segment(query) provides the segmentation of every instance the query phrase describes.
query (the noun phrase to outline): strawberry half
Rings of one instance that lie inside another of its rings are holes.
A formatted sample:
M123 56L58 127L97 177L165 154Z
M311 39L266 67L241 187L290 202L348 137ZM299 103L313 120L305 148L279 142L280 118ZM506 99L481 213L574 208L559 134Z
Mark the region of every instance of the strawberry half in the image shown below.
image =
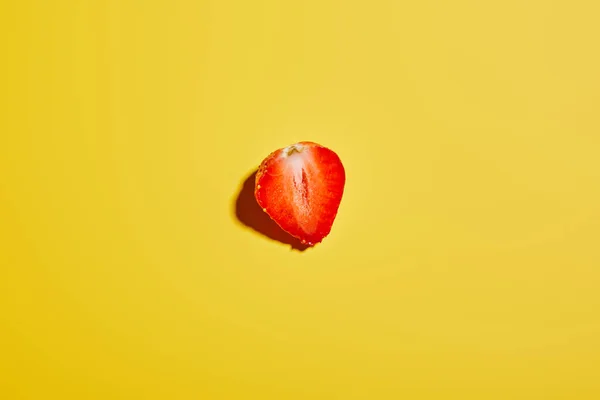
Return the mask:
M313 245L319 243L329 234L339 208L345 186L345 170L337 154L328 148L312 142L299 142L271 153L261 164L256 175L255 196L260 207L284 230L293 236L301 240L303 244Z

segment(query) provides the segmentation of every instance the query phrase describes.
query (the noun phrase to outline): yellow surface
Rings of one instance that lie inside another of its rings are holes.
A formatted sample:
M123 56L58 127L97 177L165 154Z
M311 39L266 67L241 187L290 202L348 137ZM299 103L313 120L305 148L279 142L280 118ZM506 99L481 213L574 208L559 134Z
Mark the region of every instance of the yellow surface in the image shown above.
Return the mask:
M43 1L7 1L0 6L2 36L0 149L0 399L600 399L600 4L596 1L179 1ZM234 212L241 185L268 152L300 140L313 140L336 150L347 168L346 192L331 235L319 246L301 253L242 224Z

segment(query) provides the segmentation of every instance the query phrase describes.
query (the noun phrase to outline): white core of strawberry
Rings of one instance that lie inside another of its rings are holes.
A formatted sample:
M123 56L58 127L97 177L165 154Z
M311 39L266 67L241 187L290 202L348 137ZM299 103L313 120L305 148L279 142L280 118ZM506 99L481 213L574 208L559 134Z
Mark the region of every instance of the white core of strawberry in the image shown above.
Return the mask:
M286 161L288 168L291 168L295 187L302 184L302 173L304 162L302 151L304 146L300 144L296 144L284 148L282 153L282 157L287 159Z
M285 148L282 153L282 157L286 159L287 168L289 168L290 174L293 180L294 194L294 203L301 214L306 215L310 214L310 208L307 199L307 188L304 179L305 174L304 170L306 161L307 153L303 152L304 146L300 144L296 144Z

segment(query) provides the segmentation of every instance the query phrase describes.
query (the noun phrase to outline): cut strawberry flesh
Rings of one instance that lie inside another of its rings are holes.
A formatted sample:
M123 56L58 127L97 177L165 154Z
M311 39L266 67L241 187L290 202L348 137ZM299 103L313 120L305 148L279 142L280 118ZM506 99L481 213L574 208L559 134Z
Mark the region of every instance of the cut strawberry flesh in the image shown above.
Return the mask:
M313 245L320 242L329 234L339 208L345 185L345 170L339 158L332 150L311 142L301 142L273 152L263 161L256 175L255 196L259 205L282 229L306 244Z

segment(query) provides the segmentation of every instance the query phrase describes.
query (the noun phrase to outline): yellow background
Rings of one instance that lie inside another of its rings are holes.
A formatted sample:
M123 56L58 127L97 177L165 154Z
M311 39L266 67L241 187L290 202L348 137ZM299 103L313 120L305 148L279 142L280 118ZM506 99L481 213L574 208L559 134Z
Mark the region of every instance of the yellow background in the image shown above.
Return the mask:
M5 1L0 7L2 38L2 97L0 127L0 398L8 399L600 399L600 27L598 1L194 1ZM269 152L300 140L313 140L336 150L347 168L347 189L331 234L320 246L301 253L246 226L236 218L235 205L242 183Z

